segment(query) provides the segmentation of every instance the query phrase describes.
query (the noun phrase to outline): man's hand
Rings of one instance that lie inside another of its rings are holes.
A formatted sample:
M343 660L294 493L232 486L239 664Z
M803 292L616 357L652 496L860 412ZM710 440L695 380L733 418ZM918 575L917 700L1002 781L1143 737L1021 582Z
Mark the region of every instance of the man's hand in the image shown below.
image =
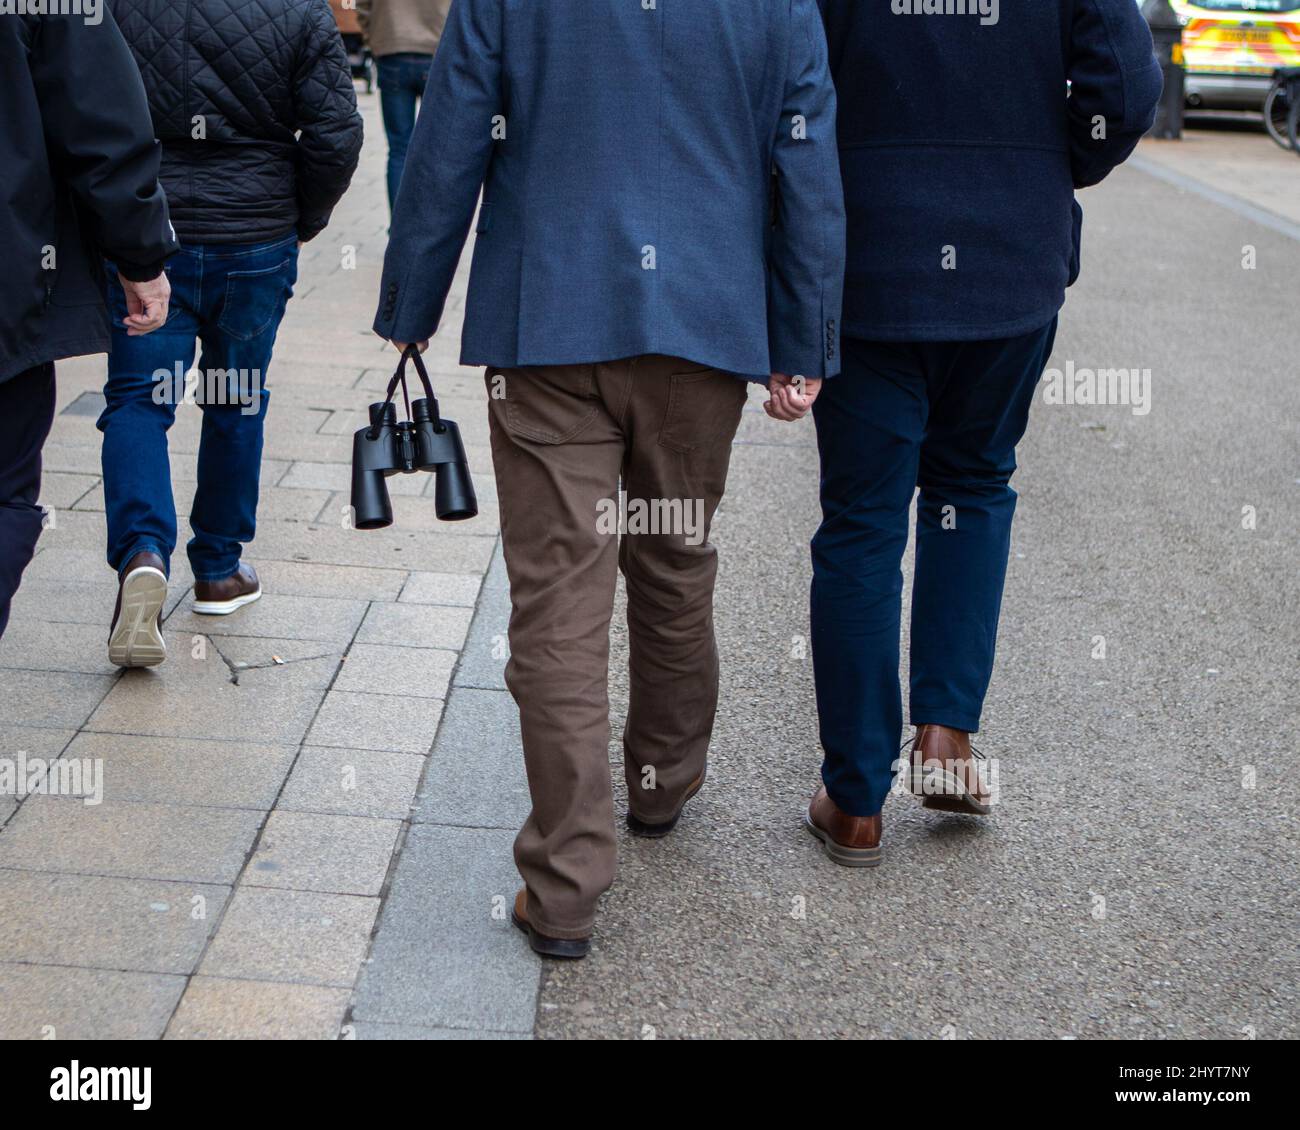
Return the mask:
M771 398L763 405L769 417L786 422L793 422L804 418L811 409L821 390L823 379L773 373L768 385Z
M390 343L403 355L412 343L401 342L394 340ZM429 340L417 343L419 353L424 354L429 346Z
M144 336L160 328L167 321L171 292L171 285L164 271L155 279L142 282L131 281L119 274L119 281L125 293L128 314L124 321L129 337Z

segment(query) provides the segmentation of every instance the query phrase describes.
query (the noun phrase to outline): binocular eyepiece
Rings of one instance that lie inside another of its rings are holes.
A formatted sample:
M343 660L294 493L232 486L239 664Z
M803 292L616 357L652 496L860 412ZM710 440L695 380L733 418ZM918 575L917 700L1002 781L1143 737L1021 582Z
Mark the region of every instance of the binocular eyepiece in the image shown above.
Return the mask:
M385 479L393 475L427 471L435 473L435 511L440 521L462 521L478 516L477 502L459 429L455 422L439 418L436 400L422 399L411 402L411 420L398 423L396 405L390 400L370 405L370 425L356 432L354 439L351 498L356 529L369 530L386 528L393 523L393 512Z

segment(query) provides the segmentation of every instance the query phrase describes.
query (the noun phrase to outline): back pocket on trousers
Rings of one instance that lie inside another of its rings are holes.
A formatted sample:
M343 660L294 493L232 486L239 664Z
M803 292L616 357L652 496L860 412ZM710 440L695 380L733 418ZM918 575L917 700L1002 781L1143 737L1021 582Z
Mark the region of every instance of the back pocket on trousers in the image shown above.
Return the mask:
M277 266L257 270L228 272L224 302L218 325L223 332L238 340L249 341L268 331L282 318L295 281L295 259L289 258Z
M729 447L735 435L747 395L747 384L741 379L711 367L672 375L667 409L659 437L660 445L683 454L691 454L704 447L720 443Z

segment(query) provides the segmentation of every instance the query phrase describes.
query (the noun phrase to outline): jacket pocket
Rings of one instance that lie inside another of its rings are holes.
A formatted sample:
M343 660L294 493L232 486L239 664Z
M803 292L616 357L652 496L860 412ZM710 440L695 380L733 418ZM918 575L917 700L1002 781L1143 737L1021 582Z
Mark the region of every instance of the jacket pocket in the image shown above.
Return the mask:
M724 443L729 447L738 426L748 392L747 383L739 378L712 368L704 368L671 375L668 404L658 441L661 446L683 454L691 454L703 447Z
M296 257L291 256L276 266L254 270L227 272L225 296L218 326L223 332L240 341L249 341L268 331L282 319L296 279Z
M525 369L497 370L505 381L504 416L506 426L511 435L552 446L572 441L595 419L600 407L594 388L594 365L567 365Z

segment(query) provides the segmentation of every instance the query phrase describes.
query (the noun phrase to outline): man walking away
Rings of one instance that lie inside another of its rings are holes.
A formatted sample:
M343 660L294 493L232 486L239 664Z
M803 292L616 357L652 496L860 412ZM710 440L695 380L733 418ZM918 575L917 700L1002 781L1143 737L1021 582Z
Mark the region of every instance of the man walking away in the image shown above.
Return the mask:
M1129 155L1152 121L1162 82L1148 30L1133 0L984 0L960 12L922 13L920 5L821 0L840 103L839 134L848 219L844 370L814 405L822 463L823 523L813 542L812 637L824 762L822 787L808 812L808 826L835 862L864 867L880 860L881 809L890 788L902 727L899 663L901 565L913 495L920 486L911 634L912 787L929 807L986 815L992 798L971 746L991 674L1016 495L1009 485L1032 399L1053 345L1058 310L1078 272L1081 215L1073 190L1098 183Z
M0 636L7 625L11 602L43 528L39 500L42 447L51 427L55 402L55 360L107 351L109 330L102 297L101 256L107 252L118 265L126 334L147 334L167 318L169 287L162 265L177 248L158 178L159 154L137 69L111 17L92 24L85 16L10 15L0 19L0 192L7 204L0 212L0 243L6 258L0 305Z
M223 616L261 597L254 568L241 561L242 545L254 539L269 365L279 325L296 279L298 247L323 231L357 164L363 133L346 56L327 0L113 0L113 9L143 73L155 129L163 144L162 178L183 250L171 261L172 313L164 329L148 340L131 337L123 324L126 295L110 282L107 296L116 321L101 418L109 564L120 574L121 592L110 639L110 660L121 667L154 666L166 657L158 619L178 533L166 438L200 341L198 402L204 412L188 553L195 580L195 612Z
M451 0L356 0L356 11L366 43L376 60L383 120L389 148L387 181L390 209L395 205L420 101L427 85L430 68L442 34Z
M838 372L844 228L824 34L814 0L686 0L653 6L615 0L526 4L505 0L454 0L416 130L387 253L376 331L398 344L424 341L436 330L478 198L484 188L462 338L462 363L487 366L492 444L513 607L507 682L518 705L533 809L514 846L525 887L516 899L515 920L541 954L575 958L587 953L599 897L613 882L616 852L608 745L608 634L619 567L627 582L631 701L623 742L632 832L664 836L702 785L719 690L711 605L718 558L708 540L747 391L737 373L771 379L773 415L803 414L817 382ZM618 539L619 480L626 491L627 535Z

